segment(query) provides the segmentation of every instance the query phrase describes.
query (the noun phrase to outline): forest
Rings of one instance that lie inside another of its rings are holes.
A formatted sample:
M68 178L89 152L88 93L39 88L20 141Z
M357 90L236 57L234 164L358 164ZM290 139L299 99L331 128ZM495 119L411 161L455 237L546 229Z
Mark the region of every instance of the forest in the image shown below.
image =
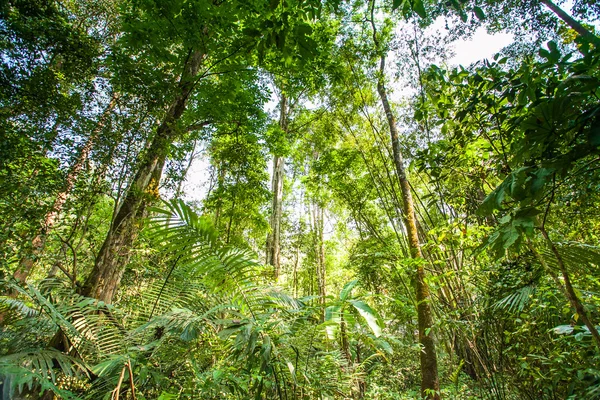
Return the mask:
M5 400L334 399L498 399L600 399L600 35L600 2L593 0L60 0L0 0L0 398ZM455 45L481 34L510 36L510 43L489 57L463 66L453 62Z

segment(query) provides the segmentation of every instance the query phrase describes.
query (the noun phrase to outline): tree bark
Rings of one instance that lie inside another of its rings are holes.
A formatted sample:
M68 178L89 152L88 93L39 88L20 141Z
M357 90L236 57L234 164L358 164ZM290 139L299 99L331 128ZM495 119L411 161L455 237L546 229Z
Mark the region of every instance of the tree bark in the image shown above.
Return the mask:
M595 45L596 47L600 47L600 38L592 33L587 29L579 22L561 8L549 0L540 0L540 2L549 8L553 12L570 27L574 30L581 36L585 38Z
M430 303L431 299L428 286L425 280L424 262L418 237L417 223L412 195L409 181L403 164L403 160L395 118L390 106L384 81L385 55L380 57L380 74L377 85L378 92L388 121L390 132L394 163L401 189L404 209L404 216L407 232L409 246L412 258L416 261L416 293L419 341L423 348L420 355L421 373L421 396L428 399L440 399L437 360L434 338L432 330L433 322L431 307Z
M105 124L106 120L116 105L117 95L113 94L109 103L100 117L95 127L89 136L74 164L66 177L64 189L58 194L50 210L45 216L42 226L32 241L30 252L20 259L19 266L12 276L20 283L25 283L31 273L41 254L43 253L48 235L54 226L59 216L68 197L77 181L79 175L83 169L87 160L98 137Z
M154 199L158 198L158 190L160 179L170 145L179 133L175 126L185 110L188 98L195 85L195 80L205 55L199 51L192 51L187 61L178 85L178 94L169 107L166 114L156 132L148 149L142 157L138 170L112 222L106 238L96 259L94 267L84 284L82 290L83 295L111 303L130 257L130 248L141 228L141 223L146 211L147 204Z
M275 154L273 161L272 194L273 192L272 205L272 211L270 221L270 226L271 230L267 237L266 263L273 266L274 274L274 278L277 283L281 272L280 244L281 232L282 206L283 196L284 167L285 161L282 156ZM287 132L287 97L282 92L280 104L280 116L279 125L283 132Z

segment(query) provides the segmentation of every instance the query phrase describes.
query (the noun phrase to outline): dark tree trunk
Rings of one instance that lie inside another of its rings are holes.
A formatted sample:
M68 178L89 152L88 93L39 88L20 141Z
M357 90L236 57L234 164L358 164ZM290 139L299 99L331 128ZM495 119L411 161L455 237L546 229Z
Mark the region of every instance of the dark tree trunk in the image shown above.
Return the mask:
M159 182L170 145L179 133L175 126L185 110L188 98L195 85L195 80L205 55L199 51L193 51L186 63L185 68L178 85L178 94L171 104L150 145L143 156L137 172L125 195L124 199L117 211L105 240L96 259L95 266L83 285L82 294L91 297L110 303L118 287L126 266L130 257L130 248L141 228L141 223L146 211L147 204L158 197Z
M595 45L595 46L600 47L600 38L592 33L570 15L561 8L549 0L540 0L541 3L545 5L570 27L574 30L581 36L585 38Z

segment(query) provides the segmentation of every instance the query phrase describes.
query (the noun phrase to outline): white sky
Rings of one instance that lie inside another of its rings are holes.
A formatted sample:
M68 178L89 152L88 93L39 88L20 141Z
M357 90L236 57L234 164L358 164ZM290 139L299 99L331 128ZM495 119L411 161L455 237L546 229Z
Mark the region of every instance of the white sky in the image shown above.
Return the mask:
M462 40L455 42L454 48L455 50L455 56L451 59L449 63L455 65L468 65L477 61L492 57L504 47L513 42L513 35L508 33L498 33L494 35L488 34L484 28L480 26L470 40Z
M467 65L486 58L490 58L504 47L513 42L513 35L506 33L500 33L493 35L488 34L484 28L478 28L470 40L459 40L454 43L455 56L448 61L450 65ZM209 182L210 178L209 173L209 163L205 153L197 156L192 165L189 171L185 182L183 186L184 200L189 201L202 201L207 192ZM271 162L266 164L270 166Z

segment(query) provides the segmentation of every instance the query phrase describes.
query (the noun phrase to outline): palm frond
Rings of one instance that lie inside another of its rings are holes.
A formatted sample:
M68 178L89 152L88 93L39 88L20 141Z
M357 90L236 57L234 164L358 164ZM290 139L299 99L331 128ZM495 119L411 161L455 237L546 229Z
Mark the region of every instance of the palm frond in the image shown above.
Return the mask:
M15 393L21 393L26 386L30 391L37 385L41 385L41 390L50 390L62 398L76 398L73 394L66 390L62 390L58 386L56 366L63 376L71 378L84 379L89 378L88 367L81 361L53 349L35 350L18 352L0 358L0 376L4 385L4 390L8 392L10 398L14 397Z
M494 304L494 308L506 309L510 312L521 312L529 302L531 298L537 290L536 286L531 285L527 285L515 290L511 293Z

